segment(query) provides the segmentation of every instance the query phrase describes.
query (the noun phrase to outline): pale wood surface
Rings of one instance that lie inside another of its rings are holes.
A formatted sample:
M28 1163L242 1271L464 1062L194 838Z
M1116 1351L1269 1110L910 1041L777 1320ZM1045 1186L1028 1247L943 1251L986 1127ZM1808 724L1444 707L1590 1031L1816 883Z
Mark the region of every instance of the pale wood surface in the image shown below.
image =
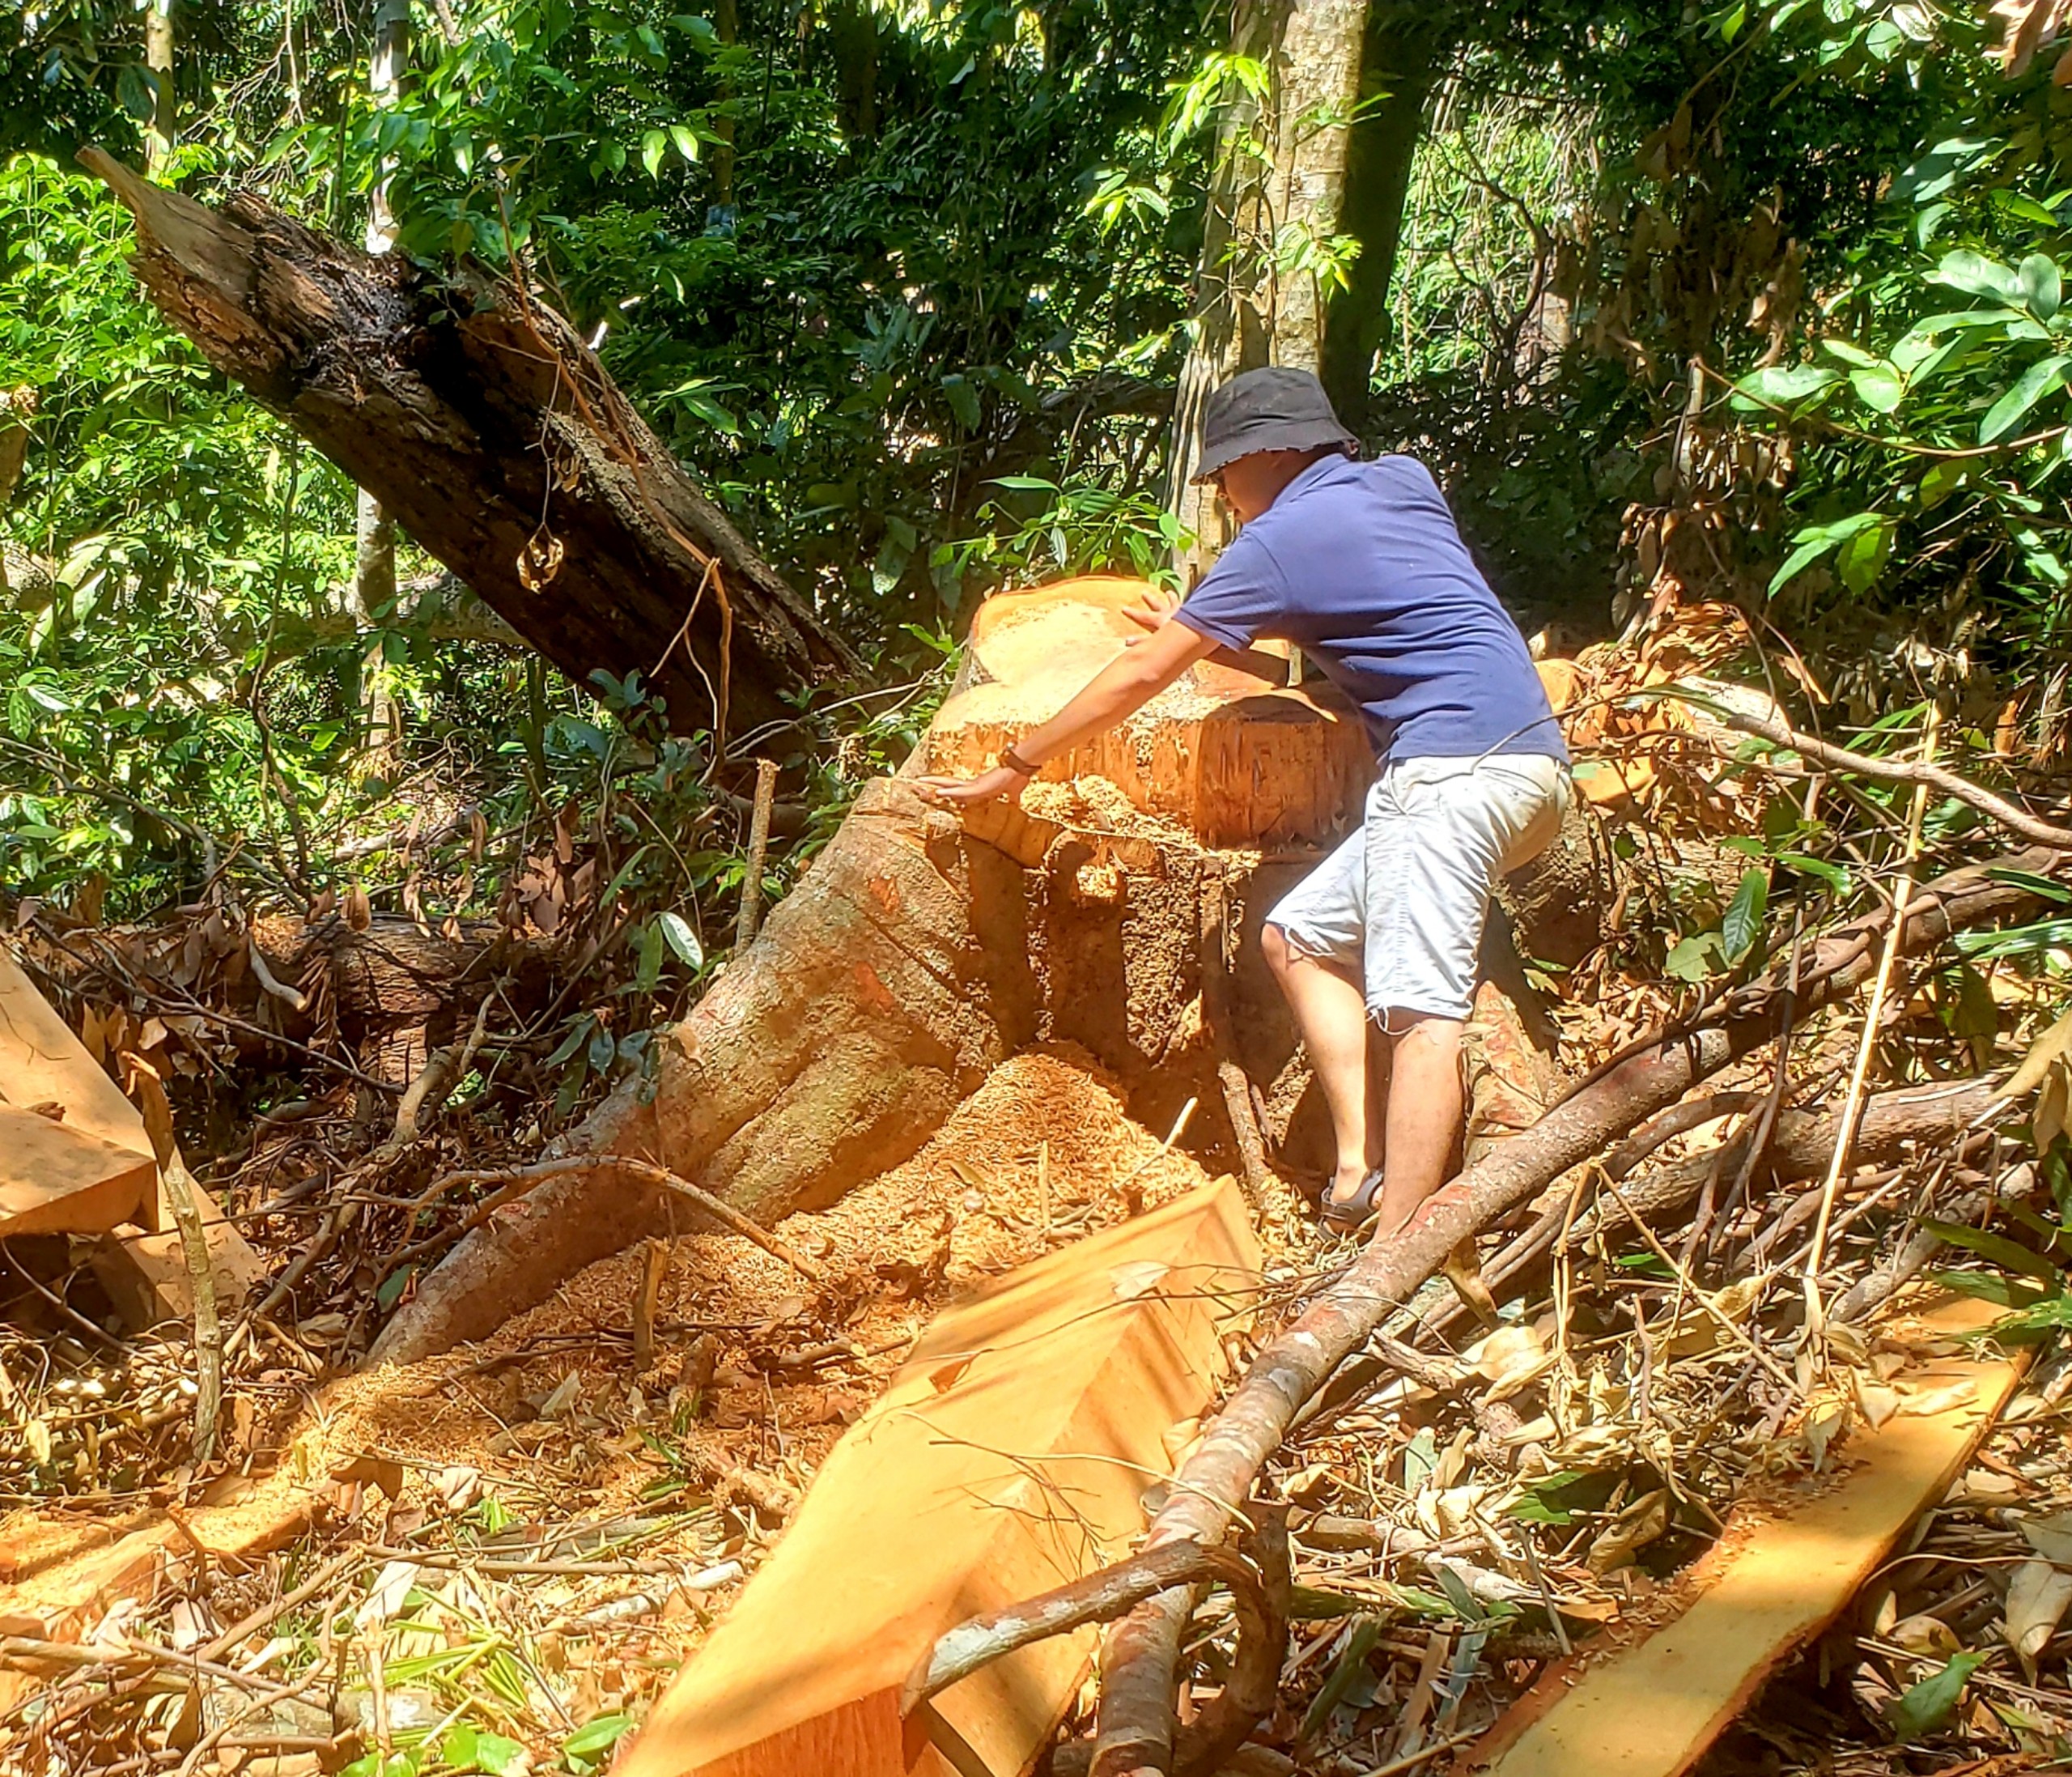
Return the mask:
M907 1673L942 1631L966 1617L1052 1588L1121 1554L1142 1525L1141 1491L1170 1468L1164 1435L1205 1407L1223 1365L1221 1339L1254 1305L1259 1258L1242 1197L1229 1179L1034 1262L938 1318L881 1401L831 1452L777 1550L656 1707L614 1777L906 1777L940 1764L925 1731L899 1722L892 1701ZM1017 1777L1053 1729L1087 1665L1091 1635L1043 1643L994 1664L935 1700L945 1745L961 1741L957 1768Z
M0 1103L0 1238L45 1233L99 1234L134 1216L156 1176L152 1159L30 1110Z
M23 1108L41 1103L57 1103L66 1107L65 1126L150 1158L152 1148L138 1112L3 949L0 947L0 1099Z
M1127 722L1047 763L1041 776L1051 781L1094 775L1114 782L1136 808L1182 823L1208 846L1240 846L1323 843L1358 815L1359 797L1373 773L1372 752L1359 716L1326 687L1296 691L1210 660L1199 664ZM1050 717L1143 630L1121 614L1144 600L1149 584L1114 576L1093 576L995 595L974 614L970 644L980 680L943 704L928 738L931 768L958 774L987 769L1017 738Z
M1628 1647L1552 1667L1463 1763L1497 1777L1675 1777L1690 1770L1773 1673L1838 1617L1917 1516L1942 1498L2019 1380L2025 1359L1981 1358L1935 1357L1899 1377L1901 1390L1930 1404L1945 1389L1969 1392L1927 1414L1900 1412L1876 1431L1859 1431L1839 1452L1840 1479L1812 1485L1806 1497L1755 1512L1736 1511L1721 1543L1693 1579L1695 1601L1675 1620ZM1947 1305L1923 1323L1924 1333L1947 1334L1984 1324L1996 1311L1969 1300Z

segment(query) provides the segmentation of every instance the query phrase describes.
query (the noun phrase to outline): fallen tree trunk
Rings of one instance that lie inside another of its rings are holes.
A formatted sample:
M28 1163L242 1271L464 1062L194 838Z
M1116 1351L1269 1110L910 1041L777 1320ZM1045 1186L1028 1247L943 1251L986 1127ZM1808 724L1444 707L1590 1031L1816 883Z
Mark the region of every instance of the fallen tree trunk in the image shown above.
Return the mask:
M1181 1540L1216 1543L1300 1409L1340 1364L1442 1265L1458 1245L1730 1061L1777 1037L1775 1006L1785 991L1782 976L1771 976L1724 998L1709 1027L1675 1035L1633 1056L1475 1163L1428 1200L1399 1234L1375 1243L1259 1354L1182 1469L1151 1528L1151 1546ZM1191 1596L1179 1589L1141 1605L1113 1630L1102 1659L1102 1696L1093 1777L1171 1771L1177 1661ZM1934 947L1955 930L2038 904L2032 890L1988 874L1989 867L1959 869L1924 886L1908 909L1900 942L1909 954ZM1870 978L1887 919L1880 912L1821 940L1802 963L1795 998L1802 1011L1829 1002ZM2040 847L1998 861L2004 869L2047 875L2063 867L2063 854Z
M781 578L674 461L567 322L516 286L473 271L444 283L397 255L373 256L308 228L247 194L216 210L143 181L97 149L80 156L133 212L139 244L132 268L157 307L222 371L287 420L533 645L580 683L597 669L640 678L666 698L671 726L743 730L796 719L788 695L860 668L852 651Z

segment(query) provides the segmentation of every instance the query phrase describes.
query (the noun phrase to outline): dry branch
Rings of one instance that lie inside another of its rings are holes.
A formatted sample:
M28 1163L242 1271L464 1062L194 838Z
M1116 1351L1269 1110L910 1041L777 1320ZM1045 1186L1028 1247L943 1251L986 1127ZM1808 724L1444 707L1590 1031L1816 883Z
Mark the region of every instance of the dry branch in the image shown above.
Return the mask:
M501 1188L474 1209L461 1229L448 1231L396 1252L385 1261L381 1275L384 1278L408 1262L488 1219L494 1212L551 1179L610 1169L626 1173L643 1184L681 1197L729 1231L741 1235L811 1282L820 1282L823 1274L817 1265L747 1216L716 1197L655 1163L626 1155L592 1154L539 1162L518 1167L463 1170L443 1175L421 1193L413 1206L414 1215L454 1189L490 1184Z
M1882 782L1926 786L1961 802L2032 843L2058 851L2072 851L2072 829L2047 822L1953 772L1930 762L1886 759L1861 754L1798 732L1783 723L1729 708L1708 705L1709 709L1725 726L1793 751L1815 764Z
M1702 1078L1778 1035L1773 1012L1786 983L1771 975L1720 999L1711 1024L1636 1055L1475 1163L1426 1201L1399 1235L1376 1243L1260 1352L1181 1472L1171 1498L1152 1525L1153 1546L1178 1540L1216 1543L1297 1413L1341 1362L1444 1265L1454 1248L1647 1116L1668 1107ZM1158 1750L1170 1745L1179 1639L1190 1601L1178 1588L1148 1600L1115 1626L1103 1663L1103 1698L1093 1777L1167 1767ZM1941 944L1953 930L2033 906L2039 898L2017 882L1996 878L1985 866L1958 870L1924 886L1905 915L1900 947L1911 954ZM1871 977L1889 913L1882 909L1818 942L1800 970L1795 1005L1807 1012L1850 991ZM2062 865L2055 851L2036 849L1996 861L2002 869L2044 874Z

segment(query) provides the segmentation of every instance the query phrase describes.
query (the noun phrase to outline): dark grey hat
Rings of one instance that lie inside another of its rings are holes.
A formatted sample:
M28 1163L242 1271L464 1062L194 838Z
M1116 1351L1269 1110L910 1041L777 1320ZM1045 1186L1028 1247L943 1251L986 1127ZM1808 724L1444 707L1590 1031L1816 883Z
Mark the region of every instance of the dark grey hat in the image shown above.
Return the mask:
M1321 384L1313 372L1289 367L1272 366L1244 372L1212 391L1204 408L1203 450L1192 480L1203 483L1237 458L1261 452L1310 449L1335 444L1357 453L1358 440L1340 423Z

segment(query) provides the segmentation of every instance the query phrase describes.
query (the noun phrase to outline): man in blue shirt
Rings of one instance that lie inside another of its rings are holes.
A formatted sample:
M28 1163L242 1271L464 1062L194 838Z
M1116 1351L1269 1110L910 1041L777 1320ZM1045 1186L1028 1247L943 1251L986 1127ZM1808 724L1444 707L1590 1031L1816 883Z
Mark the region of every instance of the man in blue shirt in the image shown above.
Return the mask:
M1148 635L1098 674L1056 716L1021 737L995 769L969 780L923 779L923 788L952 805L1017 794L1044 763L1122 721L1208 653L1268 637L1294 642L1361 709L1381 768L1357 832L1266 916L1262 946L1290 1005L1331 1112L1338 1156L1324 1214L1332 1226L1394 1233L1441 1183L1463 1114L1459 1039L1471 1006L1479 942L1492 884L1552 841L1571 796L1563 738L1521 636L1475 568L1429 470L1408 456L1363 464L1313 374L1278 366L1242 374L1215 392L1208 405L1198 480L1212 481L1244 528L1185 602L1144 614Z

